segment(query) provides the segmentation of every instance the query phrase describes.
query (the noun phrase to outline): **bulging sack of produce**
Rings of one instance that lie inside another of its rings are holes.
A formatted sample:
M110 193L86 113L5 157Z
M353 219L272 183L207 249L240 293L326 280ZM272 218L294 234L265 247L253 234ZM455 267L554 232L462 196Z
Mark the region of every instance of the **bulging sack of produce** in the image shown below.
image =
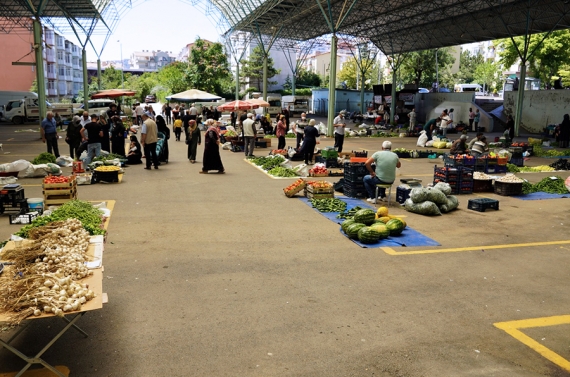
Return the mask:
M424 215L433 216L442 215L438 207L435 203L429 201L425 201L421 203L415 203L410 199L405 200L405 209L410 212Z
M45 169L46 172L53 175L58 175L62 173L60 166L59 166L56 164L51 163L47 163Z
M439 182L433 187L436 189L437 189L442 192L447 196L448 195L450 195L452 190L450 185L447 183L443 182Z
M430 140L426 142L425 147L432 147L434 143L434 141L432 140Z
M47 174L46 167L47 169L47 164L40 164L38 165L32 165L27 169L26 170L22 176L23 177L28 178L32 178L45 177Z
M456 209L459 205L457 197L453 195L449 195L448 197L447 195L447 203L439 206L439 208L442 213L446 213L451 212L451 211Z
M420 203L426 201L428 196L427 190L424 188L413 188L410 193L410 198L413 202L414 203Z
M432 187L428 187L427 189L426 187L427 193L427 200L435 203L439 205L447 203L447 199L445 194L441 191L436 188Z
M433 143L433 147L437 149L445 149L447 144L448 143L444 142L438 141Z
M231 150L232 145L231 142L227 142L223 144L222 149L225 150Z
M428 142L428 136L426 135L426 131L421 131L417 142L417 146L421 147L425 147L427 142Z
M63 167L71 167L73 163L73 159L71 157L67 156L61 156L57 158L56 159L56 164Z
M359 135L354 131L350 131L349 134L350 137L355 137Z

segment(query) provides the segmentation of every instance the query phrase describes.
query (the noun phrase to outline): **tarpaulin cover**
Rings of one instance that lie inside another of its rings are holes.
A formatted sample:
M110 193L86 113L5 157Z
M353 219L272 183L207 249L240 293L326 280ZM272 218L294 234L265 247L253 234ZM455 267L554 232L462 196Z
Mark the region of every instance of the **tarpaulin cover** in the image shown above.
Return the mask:
M566 198L570 198L570 193L562 194L554 194L543 192L536 192L534 193L529 193L531 194L512 196L512 197L517 199L526 200L536 200L551 199Z
M376 243L370 244L364 244L358 241L359 240L349 239L363 248L396 247L400 247L404 246L408 247L425 246L441 246L438 242L424 235L409 227L409 224L399 236L391 236ZM343 200L347 203L347 211L357 206L364 208L376 209L359 199L351 198L341 196L336 198ZM321 212L315 209L319 213L335 223L340 224L345 220L343 219L337 219L338 212ZM310 200L304 197L298 198L311 207L312 207ZM341 234L346 235L339 227Z

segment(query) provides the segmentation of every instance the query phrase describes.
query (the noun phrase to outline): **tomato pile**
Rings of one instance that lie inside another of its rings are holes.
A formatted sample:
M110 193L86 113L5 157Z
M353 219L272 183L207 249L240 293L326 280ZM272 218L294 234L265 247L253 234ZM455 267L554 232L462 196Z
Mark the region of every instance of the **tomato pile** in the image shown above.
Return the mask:
M312 186L314 188L330 188L333 186L332 183L325 181L308 181L307 184L308 185Z
M70 181L70 177L64 176L56 176L48 175L50 176L45 177L43 181L43 183L49 184L62 183L69 183Z
M328 169L325 167L321 166L317 166L309 170L309 173L312 174L328 174Z

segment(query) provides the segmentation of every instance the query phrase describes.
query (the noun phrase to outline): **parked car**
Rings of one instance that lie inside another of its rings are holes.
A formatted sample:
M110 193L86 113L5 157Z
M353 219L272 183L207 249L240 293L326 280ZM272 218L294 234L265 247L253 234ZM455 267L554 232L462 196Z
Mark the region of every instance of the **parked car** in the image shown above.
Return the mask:
M145 98L145 103L154 103L158 102L156 100L156 96L154 95L147 95Z
M429 93L430 91L428 89L424 88L419 88L418 91L418 93Z
M442 93L451 93L452 91L450 89L446 88L439 88L439 92Z

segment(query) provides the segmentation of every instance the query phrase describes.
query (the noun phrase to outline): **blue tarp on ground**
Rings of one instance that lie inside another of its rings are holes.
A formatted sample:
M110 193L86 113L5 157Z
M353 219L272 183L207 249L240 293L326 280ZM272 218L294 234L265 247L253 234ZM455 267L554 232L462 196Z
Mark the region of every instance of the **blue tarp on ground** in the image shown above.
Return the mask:
M399 236L391 236L376 243L372 244L364 244L356 240L351 239L351 241L364 248L395 247L436 246L441 246L438 242L416 231L408 226ZM365 202L359 199L351 198L341 196L336 198L343 200L347 203L347 211L357 206L364 208L368 208L376 210ZM342 223L343 219L337 219L338 212L321 212L315 209L320 214L332 221L338 224ZM302 197L298 198L309 206L312 207L312 206L308 198ZM339 227L341 234L346 235Z
M570 198L570 193L562 194L554 194L543 192L538 192L534 193L529 193L531 194L513 196L511 197L523 200L536 200L551 199L566 198Z

